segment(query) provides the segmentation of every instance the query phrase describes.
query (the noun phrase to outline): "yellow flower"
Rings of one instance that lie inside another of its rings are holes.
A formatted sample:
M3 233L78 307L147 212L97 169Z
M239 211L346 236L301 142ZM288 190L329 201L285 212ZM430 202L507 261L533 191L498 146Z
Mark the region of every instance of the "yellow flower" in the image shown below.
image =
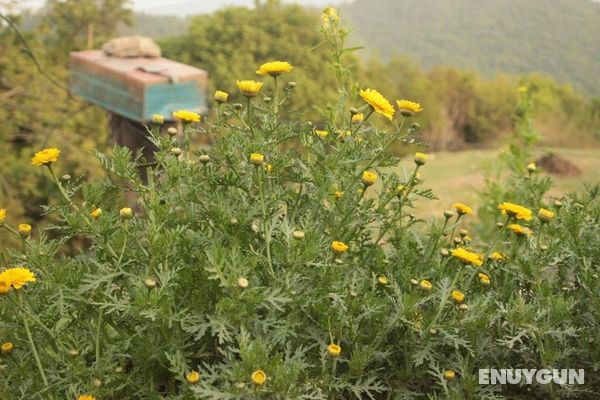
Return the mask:
M87 394L83 395L78 396L78 400L96 400L96 398L94 396Z
M536 171L537 169L536 163L532 162L528 164L526 168L527 168L528 172L532 173Z
M428 158L428 155L424 153L417 152L414 156L414 162L418 165L420 166L425 164Z
M344 192L342 191L335 191L334 194L335 199L337 200L341 199L341 198L344 194Z
M258 386L264 385L267 379L267 375L264 371L259 369L259 370L254 371L251 376L251 379L254 384Z
M10 289L10 284L7 282L1 279L0 280L0 295L4 295L9 293Z
M186 110L179 110L174 112L173 113L173 117L178 120L180 120L186 123L191 123L200 122L202 117L198 114L194 112Z
M326 138L329 134L330 133L326 130L315 130L314 132L318 137L322 139Z
M466 265L470 264L474 266L480 266L483 264L482 255L469 251L463 248L456 248L451 250L452 256L456 258L464 264Z
M538 212L538 218L539 218L541 222L548 222L552 220L555 216L555 213L552 211L544 208L540 208Z
M272 164L268 163L270 164L265 164L264 167L266 173L270 173L271 172L273 167Z
M157 114L153 114L152 117L152 122L156 124L163 124L165 120L163 115Z
M251 164L258 166L264 163L264 155L259 153L252 153L249 158Z
M256 96L262 87L263 83L251 80L239 80L235 83L237 83L238 88L243 95L247 97L252 97Z
M329 26L327 25L331 22L337 22L339 21L339 17L338 13L336 9L332 7L327 7L323 10L322 17L321 16L322 20L324 26Z
M6 217L6 209L4 209L0 208L0 224L1 224L5 221Z
M473 214L472 213L472 209L468 206L462 203L454 203L453 206L456 210L459 215Z
M299 230L296 230L292 232L292 237L297 240L301 240L305 238L305 234L303 231Z
M369 186L373 185L376 181L378 177L375 173L367 171L364 171L362 175L361 181L365 186Z
M128 219L132 217L133 215L133 213L132 209L128 207L123 207L125 208L120 209L119 214L122 218Z
M214 99L217 103L221 104L224 103L228 101L229 94L226 92L218 90L216 90L214 94Z
M355 124L362 122L364 119L364 115L363 113L359 113L352 116L351 121L354 125Z
M31 225L27 224L19 224L17 228L18 231L20 235L24 237L28 236L31 232L32 228Z
M528 92L528 88L525 86L520 86L518 89L518 93L521 94L526 94Z
M464 302L465 297L464 293L459 290L453 290L451 293L452 300L456 303L458 303L459 304Z
M513 232L518 236L531 236L533 233L529 228L522 226L518 224L511 224L506 227L509 229Z
M391 121L395 113L395 109L387 99L377 91L373 89L366 89L360 91L360 95L365 102L376 112L384 116Z
M48 148L41 151L37 152L31 160L31 163L36 166L40 166L44 165L48 166L53 163L57 161L60 154L60 150L53 148Z
M341 353L341 347L338 345L334 344L330 344L327 348L328 355L333 358L338 358Z
M2 282L10 288L11 287L17 290L21 289L24 285L30 282L35 282L36 280L35 274L27 268L20 267L16 267L5 270L0 273L0 282Z
M505 255L503 253L495 251L490 256L490 258L494 261L501 261L505 259Z
M490 286L491 282L491 278L487 275L483 273L479 273L478 276L481 284L486 287Z
M444 377L447 381L451 381L455 379L456 375L455 371L451 370L446 370L443 375Z
M199 382L201 377L201 375L196 371L191 371L186 374L186 381L190 384L195 384Z
M514 217L518 220L522 219L528 221L532 220L532 211L525 207L512 203L504 202L497 207L502 211L502 213L511 216L509 217Z
M336 255L340 255L346 252L349 248L347 244L341 241L333 241L331 244L331 249Z
M402 99L403 100L397 100L397 105L400 112L403 116L408 117L412 116L414 114L422 111L422 108L420 104L416 102L411 101Z
M259 75L263 76L268 74L268 75L276 77L286 72L290 72L293 68L293 67L290 63L282 61L275 61L262 64L256 72Z
M385 276L379 276L378 279L378 283L383 286L388 285L389 283L389 279Z
M102 210L100 208L96 208L90 212L90 216L95 219L98 219L102 214Z
M2 354L11 354L14 348L14 346L12 342L3 342L1 346L1 350Z
M421 280L419 283L419 285L423 290L428 292L432 291L432 287L433 289L431 282L427 280Z

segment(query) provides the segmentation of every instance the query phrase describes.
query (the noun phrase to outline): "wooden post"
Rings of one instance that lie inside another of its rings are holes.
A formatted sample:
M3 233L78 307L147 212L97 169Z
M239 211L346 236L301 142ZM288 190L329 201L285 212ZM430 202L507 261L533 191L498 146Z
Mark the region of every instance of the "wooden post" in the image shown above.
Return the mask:
M87 49L93 49L94 47L94 24L91 22L89 22L87 28Z

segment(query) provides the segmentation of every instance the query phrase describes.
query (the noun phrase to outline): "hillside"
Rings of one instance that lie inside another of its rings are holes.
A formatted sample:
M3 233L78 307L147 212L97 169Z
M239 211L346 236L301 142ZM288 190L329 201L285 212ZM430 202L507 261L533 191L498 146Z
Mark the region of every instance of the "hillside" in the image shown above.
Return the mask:
M490 75L498 72L511 73L527 73L536 71L548 74L563 82L569 82L593 95L600 96L600 4L585 0L504 0L492 1L470 0L357 0L342 7L344 15L350 19L356 33L369 48L386 60L396 53L410 54L419 60L423 66L450 65L474 69Z

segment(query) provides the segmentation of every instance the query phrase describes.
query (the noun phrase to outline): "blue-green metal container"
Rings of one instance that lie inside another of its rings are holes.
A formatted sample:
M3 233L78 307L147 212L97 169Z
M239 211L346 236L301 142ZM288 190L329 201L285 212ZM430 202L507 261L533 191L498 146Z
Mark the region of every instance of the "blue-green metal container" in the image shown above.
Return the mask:
M182 109L205 113L207 109L207 83L208 75L206 71L163 58L122 58L109 56L99 50L87 50L89 51L72 52L70 59L70 91L103 108L136 121L151 121L153 114L161 114L169 121L173 112Z

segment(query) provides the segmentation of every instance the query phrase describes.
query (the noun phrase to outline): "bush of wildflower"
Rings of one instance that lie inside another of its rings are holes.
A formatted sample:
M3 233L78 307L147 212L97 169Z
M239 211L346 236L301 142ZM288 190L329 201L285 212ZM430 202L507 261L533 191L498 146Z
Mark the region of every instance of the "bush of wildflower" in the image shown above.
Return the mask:
M403 175L393 171L399 160L386 151L393 143L415 143L419 126L409 121L422 105L402 99L394 105L375 89L355 90L343 62L345 34L333 9L324 13L322 30L332 49L332 62L340 83L340 101L329 109L327 122L318 127L307 121L283 121L279 116L296 84L281 82L293 66L280 61L264 64L256 71L265 81L238 80L237 84L245 102L230 104L227 92L216 92L217 117L206 121L190 111L176 113L185 126L184 136L157 134L162 118L157 116L151 133L158 150L145 180L140 179L139 166L147 162L119 147L110 155L98 155L108 175L104 181L84 182L65 178L58 148L45 149L34 156L31 163L45 171L63 198L53 199L45 209L58 223L41 232L25 224L15 227L4 223L7 210L0 210L0 224L21 240L22 246L4 253L0 284L0 398L5 399L362 399L431 399L598 398L600 284L599 187L593 187L545 206L547 181L529 168L514 176L510 193L528 193L497 201L490 234L474 238L467 228L474 217L472 208L459 202L430 222L417 219L410 210L435 197L418 172L432 162L423 151L414 154L414 168ZM478 385L478 368L585 368L586 385ZM210 148L194 148L194 138L205 134L215 140ZM75 240L85 244L78 251L64 252L65 244ZM371 123L375 119L389 119L388 130L381 130Z

